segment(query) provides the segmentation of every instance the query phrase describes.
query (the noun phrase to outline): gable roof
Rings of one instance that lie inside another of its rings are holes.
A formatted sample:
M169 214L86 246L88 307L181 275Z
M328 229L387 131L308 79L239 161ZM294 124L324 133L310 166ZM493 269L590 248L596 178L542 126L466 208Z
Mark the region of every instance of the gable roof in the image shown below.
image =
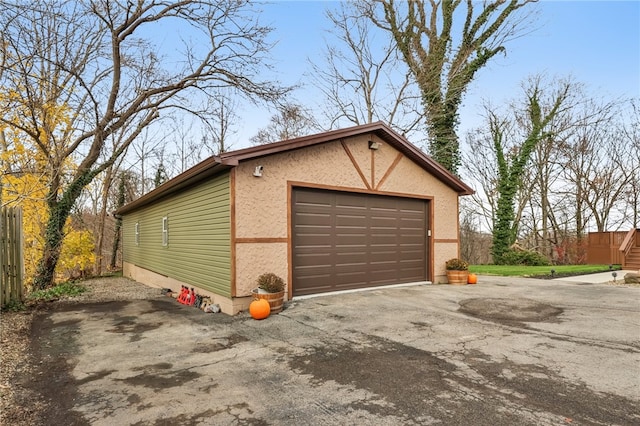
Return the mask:
M402 153L426 171L433 175L455 191L460 195L468 195L473 194L474 190L399 134L382 122L371 123L297 138L223 153L208 158L134 201L116 210L114 214L119 215L130 212L192 185L205 179L235 167L242 161L258 158L351 137L367 134L375 135Z

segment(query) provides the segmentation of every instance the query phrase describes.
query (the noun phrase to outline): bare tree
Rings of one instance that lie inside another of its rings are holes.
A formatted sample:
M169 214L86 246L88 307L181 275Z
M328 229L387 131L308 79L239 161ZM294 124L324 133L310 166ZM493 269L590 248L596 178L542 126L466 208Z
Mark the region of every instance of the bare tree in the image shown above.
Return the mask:
M508 131L507 120L495 114L489 113L489 124L497 160L498 178L497 187L498 193L496 219L493 228L493 245L492 252L495 263L500 263L504 255L515 241L517 236L516 219L514 204L518 190L522 188L522 180L525 168L531 157L532 153L542 140L554 137L554 131L553 121L570 107L571 83L567 82L559 82L555 88L545 87L541 77L534 77L527 84L525 88L526 103L520 114L516 111L516 120L523 124L522 141L513 151L505 152L504 148L506 139L514 136ZM550 95L544 92L552 92Z
M606 232L612 224L615 207L623 202L625 191L633 177L630 172L634 166L627 161L633 156L630 142L624 135L616 121L620 106L609 103L601 104L590 99L575 118L576 126L571 136L561 146L564 178L572 183L572 190L570 194L575 201L576 221L576 230L579 238L583 236L589 220L594 222L598 232Z
M529 166L523 172L523 188L525 189L528 221L529 246L550 259L555 258L560 249L560 245L566 238L568 228L574 224L568 223L568 219L572 214L573 210L570 198L566 196L567 184L562 178L563 163L559 161L560 155L559 148L576 123L572 114L557 114L549 124L547 132L532 151ZM580 98L581 86L575 83L571 86L571 97ZM527 125L526 120L522 120L522 125Z
M172 145L175 151L170 155L174 158L169 163L174 166L169 173L172 176L183 172L195 164L201 161L204 148L204 144L201 140L201 136L193 130L198 128L199 120L197 117L191 117L180 114L171 118L166 128L170 129L166 137L166 142L160 138L156 140L161 142L162 147L166 144Z
M102 274L105 259L103 254L106 244L106 228L107 222L110 218L109 213L109 207L116 207L110 204L110 201L114 182L120 171L125 156L121 156L108 167L93 181L100 180L100 196L99 209L96 216L97 222L94 228L96 262L94 272L97 275Z
M472 264L486 264L491 263L491 243L492 237L490 233L486 231L483 232L481 223L482 217L478 215L474 203L467 197L460 198L460 257Z
M159 162L164 148L169 137L167 134L161 136L154 128L148 127L141 132L134 141L132 141L127 150L126 161L131 162L125 169L134 171L139 175L140 179L139 195L142 195L152 188L153 179L150 172L153 168L153 161Z
M198 118L179 115L173 118L171 136L175 152L172 156L176 157L177 161L172 162L176 167L172 169L165 164L170 174L181 173L205 158L228 150L232 145L231 137L237 132L238 114L238 102L228 90L217 90L207 99L203 109L206 113L200 114Z
M626 205L624 209L624 215L627 223L631 225L633 228L640 229L640 98L627 102L630 112L626 121L619 124L619 138L622 144L628 148L627 155L622 157L622 163L619 167L623 173L624 180L628 181L627 187L624 192L624 201Z
M545 128L531 150L526 166L521 171L516 193L513 197L513 217L508 244L516 240L520 247L536 251L559 263L576 263L584 259L585 235L591 227L602 231L633 225L638 209L638 192L634 190L640 172L638 148L638 120L632 102L593 98L581 84L571 83L565 95L563 85L555 87L554 96L550 96L552 85L543 86L539 79L529 83L529 88L540 86L539 104L544 115L550 113L556 96L561 95L565 98L562 107ZM494 230L493 226L499 222L499 199L506 192L499 187L505 180L498 166L503 161L509 170L527 146L523 141L534 129L530 108L523 108L521 101L507 105L508 112L500 113L498 107L485 106L489 128L476 130L466 135L470 150L465 153L466 165L464 172L466 179L476 182L477 192L470 199L464 214L485 221L483 228ZM504 159L500 160L495 139L498 139Z
M207 150L207 155L217 155L230 149L231 145L230 137L237 132L236 124L238 117L237 112L238 106L237 102L229 95L221 91L212 99L211 107L212 113L203 137L203 143Z
M134 199L134 191L132 187L132 177L130 172L122 171L119 175L117 191L115 195L114 209L117 209L125 205L125 203ZM112 246L109 267L111 270L115 270L117 262L120 245L121 236L122 218L116 216L115 221L113 242Z
M83 188L121 156L142 131L158 120L162 112L177 109L192 110L191 100L222 87L232 87L256 99L273 100L282 97L285 90L267 81L260 81L258 76L265 66L264 59L269 47L264 40L270 29L259 24L250 0L208 1L204 0L119 2L104 0L82 1L4 1L0 22L3 57L11 57L11 61L2 61L1 88L2 110L15 112L0 116L0 120L15 131L23 133L47 160L49 221L46 230L44 251L34 282L35 288L45 288L53 283L55 268L59 258L64 225ZM160 30L166 21L178 32L184 31L185 41L180 45L172 40L168 53L153 42L153 28ZM113 147L105 142L118 131L126 132L119 146ZM74 167L68 167L72 161L78 161Z
M250 138L251 142L255 145L259 145L296 138L310 134L313 130L318 129L318 125L309 112L299 105L290 104L286 104L279 108L278 113L271 117L270 124L266 127L259 130L257 134Z
M336 45L332 45L328 40L323 60L316 62L311 60L312 70L311 79L324 95L324 113L328 119L332 129L338 123L346 122L357 125L383 120L388 123L402 134L408 137L415 132L417 137L424 124L424 111L421 107L419 93L409 70L399 57L394 41L385 37L382 43L378 40L382 34L376 34L376 29L369 20L363 19L358 10L348 3L342 3L337 11L327 11L327 15L333 26L329 34L336 39Z
M386 30L393 38L420 89L428 124L431 155L449 170L455 173L460 163L460 152L456 129L458 122L458 110L466 90L478 71L486 65L497 54L506 52L505 43L522 34L531 15L520 10L536 0L496 0L479 3L472 0L402 0L359 0L358 4L361 11L380 28Z

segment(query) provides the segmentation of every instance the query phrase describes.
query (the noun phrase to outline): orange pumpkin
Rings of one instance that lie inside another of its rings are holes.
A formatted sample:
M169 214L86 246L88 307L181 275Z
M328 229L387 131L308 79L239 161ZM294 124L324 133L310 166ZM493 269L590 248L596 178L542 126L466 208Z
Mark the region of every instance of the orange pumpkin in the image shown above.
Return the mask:
M258 299L260 300L255 300L250 304L249 309L250 314L253 318L257 320L261 320L267 318L270 314L270 306L268 301L263 299Z
M468 275L467 282L469 284L476 284L477 282L477 275L473 273L471 273Z

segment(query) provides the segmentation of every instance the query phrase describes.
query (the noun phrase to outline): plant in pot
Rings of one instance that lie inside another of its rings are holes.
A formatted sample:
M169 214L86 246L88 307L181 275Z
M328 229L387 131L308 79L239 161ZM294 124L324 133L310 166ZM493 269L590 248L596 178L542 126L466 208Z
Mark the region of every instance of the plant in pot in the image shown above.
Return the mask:
M285 284L282 278L273 273L269 272L270 273L264 273L257 278L257 288L252 290L252 295L255 300L262 299L269 301L271 315L272 314L279 313L283 308Z
M449 284L458 285L466 285L467 283L469 271L468 272L469 263L459 258L453 258L446 261L445 267Z

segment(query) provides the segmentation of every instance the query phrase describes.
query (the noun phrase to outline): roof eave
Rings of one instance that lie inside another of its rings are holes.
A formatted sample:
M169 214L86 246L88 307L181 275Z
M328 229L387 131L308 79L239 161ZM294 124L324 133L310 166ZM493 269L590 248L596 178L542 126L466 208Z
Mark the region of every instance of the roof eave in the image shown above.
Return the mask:
M118 209L114 213L116 216L129 213L140 208L192 185L206 178L223 172L237 166L238 163L232 159L224 161L218 157L214 156L203 161L195 166L135 200Z
M258 158L315 145L366 134L373 134L390 144L424 169L432 174L460 195L472 195L475 191L441 165L425 154L405 138L394 131L387 125L381 122L377 122L348 128L329 131L322 133L269 144L252 147L229 152L225 152L207 159L198 164L136 200L116 210L113 214L118 215L126 214L196 183L206 178L235 167L242 161Z
M470 195L476 193L473 189L460 180L457 176L451 173L430 157L425 154L414 145L383 122L375 122L344 129L333 130L318 134L243 149L220 154L221 161L227 161L234 160L238 162L303 148L313 145L329 142L369 133L374 134L406 155L426 170L433 174L454 190L460 195Z

